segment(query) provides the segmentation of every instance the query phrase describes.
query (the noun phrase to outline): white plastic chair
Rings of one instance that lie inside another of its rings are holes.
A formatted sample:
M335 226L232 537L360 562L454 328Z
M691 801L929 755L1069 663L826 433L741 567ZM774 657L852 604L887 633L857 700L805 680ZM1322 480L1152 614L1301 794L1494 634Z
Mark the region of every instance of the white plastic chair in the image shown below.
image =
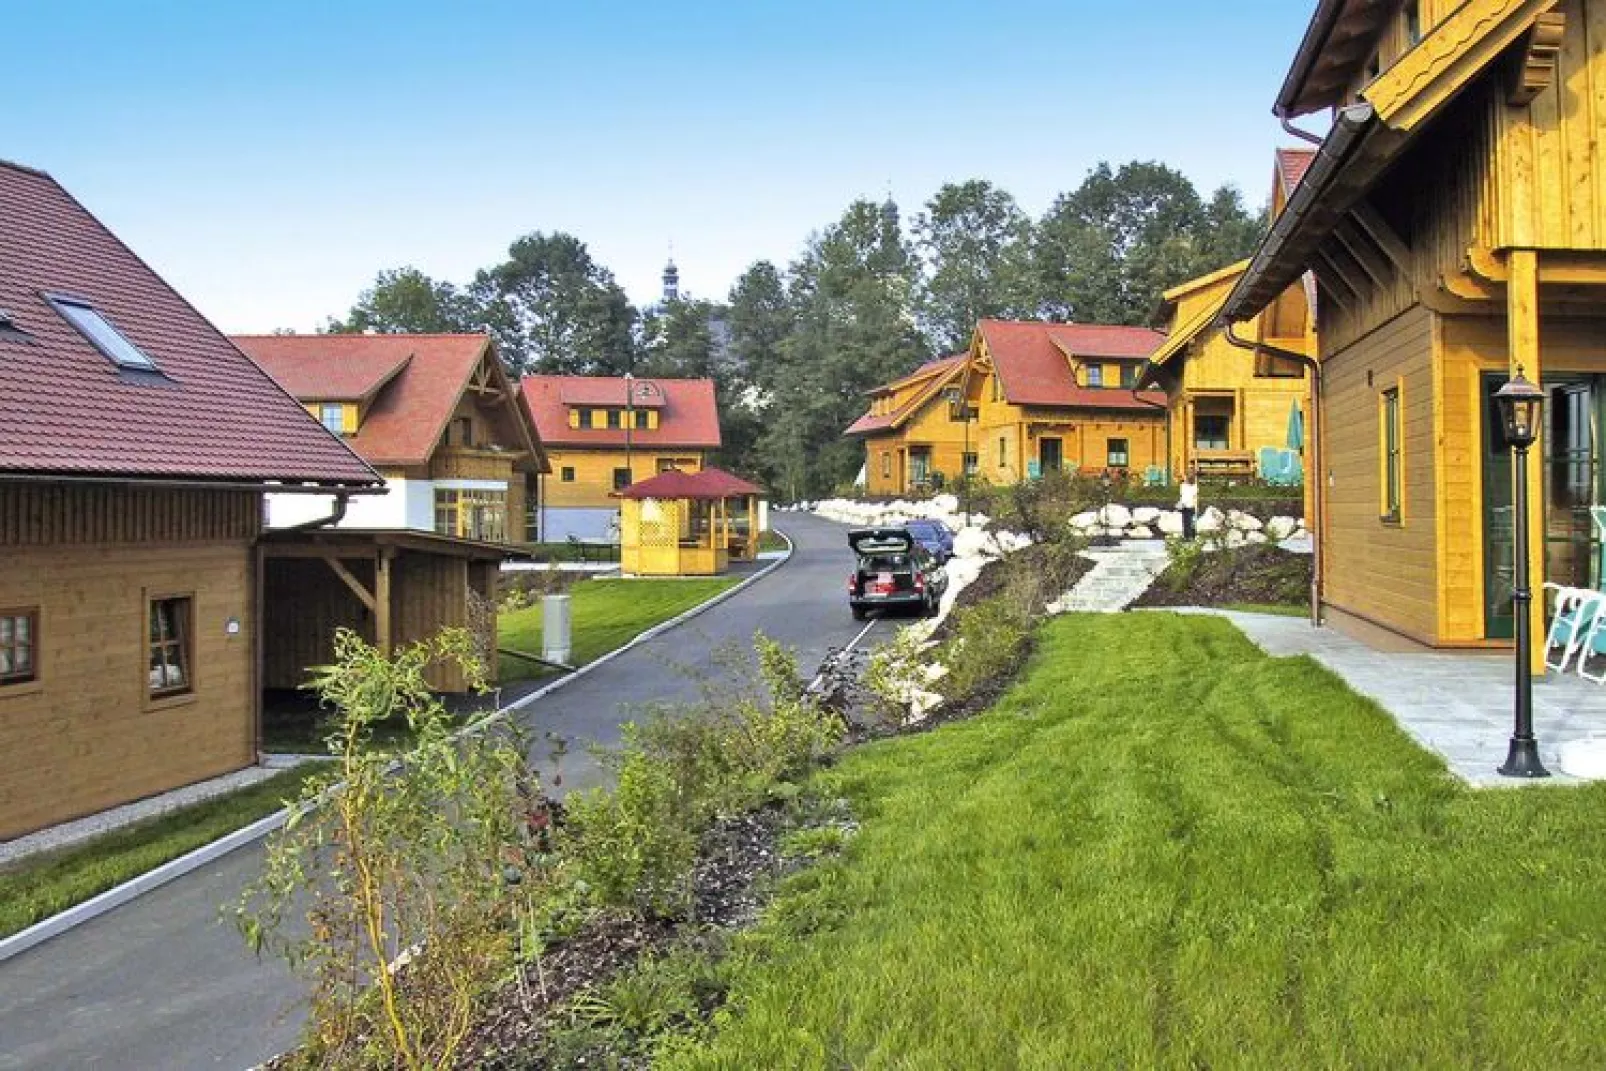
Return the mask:
M1578 674L1592 680L1606 681L1606 670L1598 677L1587 673L1585 665L1597 641L1606 648L1606 631L1602 627L1606 609L1606 595L1596 591L1546 582L1543 589L1554 593L1554 607L1549 627L1546 632L1544 653L1546 668L1563 673L1576 654ZM1559 660L1553 653L1560 650Z

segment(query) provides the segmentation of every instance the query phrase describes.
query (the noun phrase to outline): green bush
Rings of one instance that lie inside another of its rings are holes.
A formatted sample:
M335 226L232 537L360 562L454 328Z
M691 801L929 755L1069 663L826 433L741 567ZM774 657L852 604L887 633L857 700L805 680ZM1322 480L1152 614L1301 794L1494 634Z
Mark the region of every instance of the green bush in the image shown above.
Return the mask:
M684 911L690 900L689 876L697 856L698 834L682 806L682 792L675 769L664 759L627 745L617 764L617 785L611 792L600 788L574 794L568 800L566 829L562 844L593 897L603 905L670 918Z
M980 686L1007 674L1024 653L1031 635L1031 619L1021 598L1014 592L1007 592L956 612L956 630L939 659L950 671L942 682L943 693L948 700L960 702L973 696Z

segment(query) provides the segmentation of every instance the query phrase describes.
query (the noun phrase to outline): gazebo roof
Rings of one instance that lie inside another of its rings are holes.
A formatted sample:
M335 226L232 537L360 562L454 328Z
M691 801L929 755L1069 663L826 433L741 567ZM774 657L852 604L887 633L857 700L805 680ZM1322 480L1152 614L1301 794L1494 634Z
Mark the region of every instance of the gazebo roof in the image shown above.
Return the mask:
M713 500L763 494L762 488L718 468L706 468L696 473L667 471L615 493L617 497L636 500L652 499Z

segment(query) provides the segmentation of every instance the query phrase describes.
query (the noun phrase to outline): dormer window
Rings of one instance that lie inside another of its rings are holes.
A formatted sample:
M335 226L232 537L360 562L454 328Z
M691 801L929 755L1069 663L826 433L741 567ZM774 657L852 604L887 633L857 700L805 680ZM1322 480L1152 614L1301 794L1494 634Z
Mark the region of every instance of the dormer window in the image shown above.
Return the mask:
M154 361L130 342L96 309L86 301L67 297L46 295L47 299L55 310L87 339L108 359L122 369L138 371L156 371L157 367Z
M319 408L319 418L324 427L333 434L340 435L344 433L344 415L343 406L338 403L322 403Z

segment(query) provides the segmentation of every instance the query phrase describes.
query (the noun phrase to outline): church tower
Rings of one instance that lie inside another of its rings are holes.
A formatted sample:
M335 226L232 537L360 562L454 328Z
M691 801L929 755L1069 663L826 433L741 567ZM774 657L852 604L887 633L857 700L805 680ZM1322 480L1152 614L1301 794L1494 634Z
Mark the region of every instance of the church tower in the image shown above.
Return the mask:
M679 272L671 256L663 271L662 278L663 287L662 300L665 305L679 300Z

